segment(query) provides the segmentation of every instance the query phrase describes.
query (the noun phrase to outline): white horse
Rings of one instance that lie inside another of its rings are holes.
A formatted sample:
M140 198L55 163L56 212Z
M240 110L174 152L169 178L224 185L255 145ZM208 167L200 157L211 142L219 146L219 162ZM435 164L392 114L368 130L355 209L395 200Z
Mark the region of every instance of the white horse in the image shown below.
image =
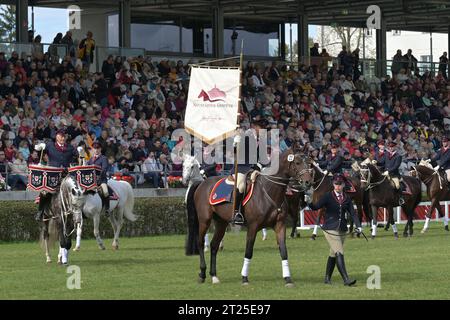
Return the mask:
M116 251L119 247L119 235L124 221L124 217L133 222L138 218L133 214L134 204L134 198L132 186L127 182L110 179L107 182L108 186L114 190L119 199L110 201L110 212L109 219L113 228L114 236L112 247ZM83 214L87 217L93 219L94 225L94 235L98 245L101 250L106 250L99 232L100 215L104 214L104 210L102 204L102 200L98 193L92 194L86 194L86 202L83 208ZM82 223L77 226L77 233L76 244L74 251L80 250L82 229Z
M188 194L190 189L194 182L202 181L206 178L200 173L200 164L196 157L188 155L183 155L183 167L182 182L185 186L187 184L188 186L185 197L185 202L186 204ZM209 235L210 234L206 233L205 238L204 250L205 252L209 250ZM263 228L262 231L263 236L262 240L265 241L267 238L267 232L266 228ZM223 250L223 238L219 246L220 250Z

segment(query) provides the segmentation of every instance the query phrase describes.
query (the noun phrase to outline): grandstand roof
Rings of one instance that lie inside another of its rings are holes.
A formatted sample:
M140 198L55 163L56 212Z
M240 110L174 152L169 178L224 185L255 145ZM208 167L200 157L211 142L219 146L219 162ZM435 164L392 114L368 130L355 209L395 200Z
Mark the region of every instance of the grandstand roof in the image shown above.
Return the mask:
M339 0L281 0L277 1L271 0L178 0L130 0L132 5L132 21L139 21L148 18L168 19L174 17L184 16L197 19L202 17L207 18L212 17L212 7L218 2L224 9L224 19L234 19L238 21L267 21L281 23L296 22L298 12L305 12L308 16L308 23L319 25L334 25L360 27L364 27L368 16L366 10L369 5L375 4L379 5L387 25L387 30L404 30L428 32L448 32L450 17L450 0L444 0ZM118 6L119 0L80 0L71 2L58 0L33 0L35 6L60 7L66 7L70 3L87 8L103 8L108 7L113 8Z

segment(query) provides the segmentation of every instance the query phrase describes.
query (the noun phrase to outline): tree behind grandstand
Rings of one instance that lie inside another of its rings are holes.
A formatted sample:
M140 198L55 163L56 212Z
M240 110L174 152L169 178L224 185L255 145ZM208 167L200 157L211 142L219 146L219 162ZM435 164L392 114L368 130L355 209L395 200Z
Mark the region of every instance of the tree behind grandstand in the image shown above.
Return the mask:
M16 38L15 27L15 6L9 5L2 5L0 8L0 40L4 42L14 42Z

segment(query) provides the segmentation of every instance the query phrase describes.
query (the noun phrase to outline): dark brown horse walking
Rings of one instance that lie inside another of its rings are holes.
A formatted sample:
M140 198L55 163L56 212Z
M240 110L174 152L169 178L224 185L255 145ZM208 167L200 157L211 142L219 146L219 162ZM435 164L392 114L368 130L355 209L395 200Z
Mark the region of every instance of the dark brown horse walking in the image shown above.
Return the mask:
M286 193L286 202L287 206L288 214L291 218L292 224L292 230L290 236L292 238L299 236L297 232L297 227L299 216L300 209L306 207L306 203L304 200L305 191L302 186L297 184L289 185L289 193L290 194Z
M431 201L431 205L428 212L426 214L426 221L422 230L421 233L425 233L427 231L431 217L431 216L435 209L439 210L438 211L439 217L443 217L444 213L441 208L440 201L450 200L450 190L446 181L445 182L446 177L441 177L439 173L432 168L426 161L421 161L418 166L413 167L412 175L416 176L426 185L427 191L428 196ZM448 221L446 219L445 224L445 230L449 231L448 225Z
M305 157L294 153L289 149L279 155L279 168L277 173L273 175L260 174L256 177L253 188L253 195L243 208L243 212L247 226L247 235L244 265L241 273L243 284L248 284L249 265L252 258L254 244L257 232L263 228L270 227L275 231L282 261L283 276L287 286L293 286L288 265L288 258L286 244L286 227L285 223L287 214L285 196L287 185L291 179L296 179L299 183L307 185L311 179L309 165ZM213 219L215 223L215 230L211 245L211 256L210 273L213 283L219 283L216 268L216 258L220 242L224 235L227 226L233 215L232 203L224 203L216 205L210 205L209 198L212 189L220 177L211 177L202 182L193 193L188 194L188 240L186 244L186 254L200 254L200 267L199 282L204 282L206 277L206 265L204 251L204 237ZM193 241L197 241L198 252L194 247Z
M320 168L315 164L312 165L313 171L313 178L312 189L313 187L312 202L315 204L324 194L333 190L332 177L324 174ZM365 211L367 217L369 212L368 207L363 211L364 200L363 202L364 195L364 191L361 187L361 180L357 177L346 177L353 185L355 189L355 192L351 192L345 191L348 196L350 197L357 208L357 213L360 220L362 223L363 212ZM320 210L316 223L316 227L311 238L315 239L316 234L320 219L324 215L324 210ZM352 233L353 229L353 221L351 221L349 232Z
M364 164L368 168L366 180L367 182L368 200L371 212L372 222L372 239L375 239L377 228L377 212L379 207L386 208L388 215L388 223L392 225L395 238L398 238L398 233L394 218L394 207L397 207L399 202L399 197L397 192L392 184L387 177L383 175L377 167L371 163ZM420 181L416 178L408 176L402 176L404 182L408 184L411 194L404 195L404 204L401 206L407 215L408 221L404 230L404 236L412 236L413 232L413 219L415 214L414 210L421 201L421 186Z

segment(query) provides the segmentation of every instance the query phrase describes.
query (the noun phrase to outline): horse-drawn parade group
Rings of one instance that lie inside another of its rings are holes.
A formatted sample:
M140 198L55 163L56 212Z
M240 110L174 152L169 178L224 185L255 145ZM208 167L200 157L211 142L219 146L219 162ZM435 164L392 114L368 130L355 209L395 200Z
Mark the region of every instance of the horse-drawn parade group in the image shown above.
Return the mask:
M389 143L385 152L384 141L379 141L379 148L376 154L359 163L353 162L353 175L347 176L342 174L342 160L337 145L332 145L332 156L328 162L320 165L314 161L299 142L282 153L272 146L271 161L277 156L277 172L271 172L261 164L259 157L253 164L247 156L233 167L234 174L217 176L194 154L183 153L183 182L187 187L185 199L188 229L185 247L186 255L200 255L199 282L205 282L207 270L205 252L209 249L211 256L209 273L214 284L221 282L217 276L217 256L229 225L244 225L247 231L244 261L241 273L243 286L249 284L249 272L257 231L273 228L282 261L282 275L287 287L293 286L288 260L286 241L287 220L290 216L294 226L291 236L295 236L300 209L319 210L316 226L321 228L330 248L325 270L325 283L330 284L333 272L336 266L346 286L352 286L357 282L347 274L344 258L344 240L348 234L366 237L363 231L364 215L370 229L370 238L375 239L377 235L377 208L385 208L388 215L387 223L393 228L394 237L398 239L398 231L394 215L394 208L400 206L408 217L403 235L407 238L413 236L413 220L416 208L422 200L422 183L431 202L422 233L427 230L432 213L437 210L440 216L445 216L439 202L449 200L450 142L444 137L442 147L435 159L423 160L416 166L412 166L409 176L401 176L398 172L402 157L397 154L395 143ZM48 164L29 165L29 189L40 192L37 202L39 206L36 218L42 229L42 237L47 263L51 263L50 246L55 240L59 241L58 263L68 265L73 236L77 236L74 252L80 249L83 218L91 218L94 222L94 235L100 249L105 249L99 230L100 217L105 216L110 220L114 233L113 248L118 250L118 240L124 217L135 222L133 189L128 182L107 179L105 157L98 142L93 144L94 156L86 162L81 148L76 149L65 142L65 131L58 131L55 141L36 145L35 149L48 155ZM250 129L234 136L233 145L236 152L239 148L248 155L252 153L251 146L257 145L256 154L259 154L259 132L264 127L263 123L255 121ZM214 234L208 244L208 230L214 220ZM312 239L316 237L315 229Z

